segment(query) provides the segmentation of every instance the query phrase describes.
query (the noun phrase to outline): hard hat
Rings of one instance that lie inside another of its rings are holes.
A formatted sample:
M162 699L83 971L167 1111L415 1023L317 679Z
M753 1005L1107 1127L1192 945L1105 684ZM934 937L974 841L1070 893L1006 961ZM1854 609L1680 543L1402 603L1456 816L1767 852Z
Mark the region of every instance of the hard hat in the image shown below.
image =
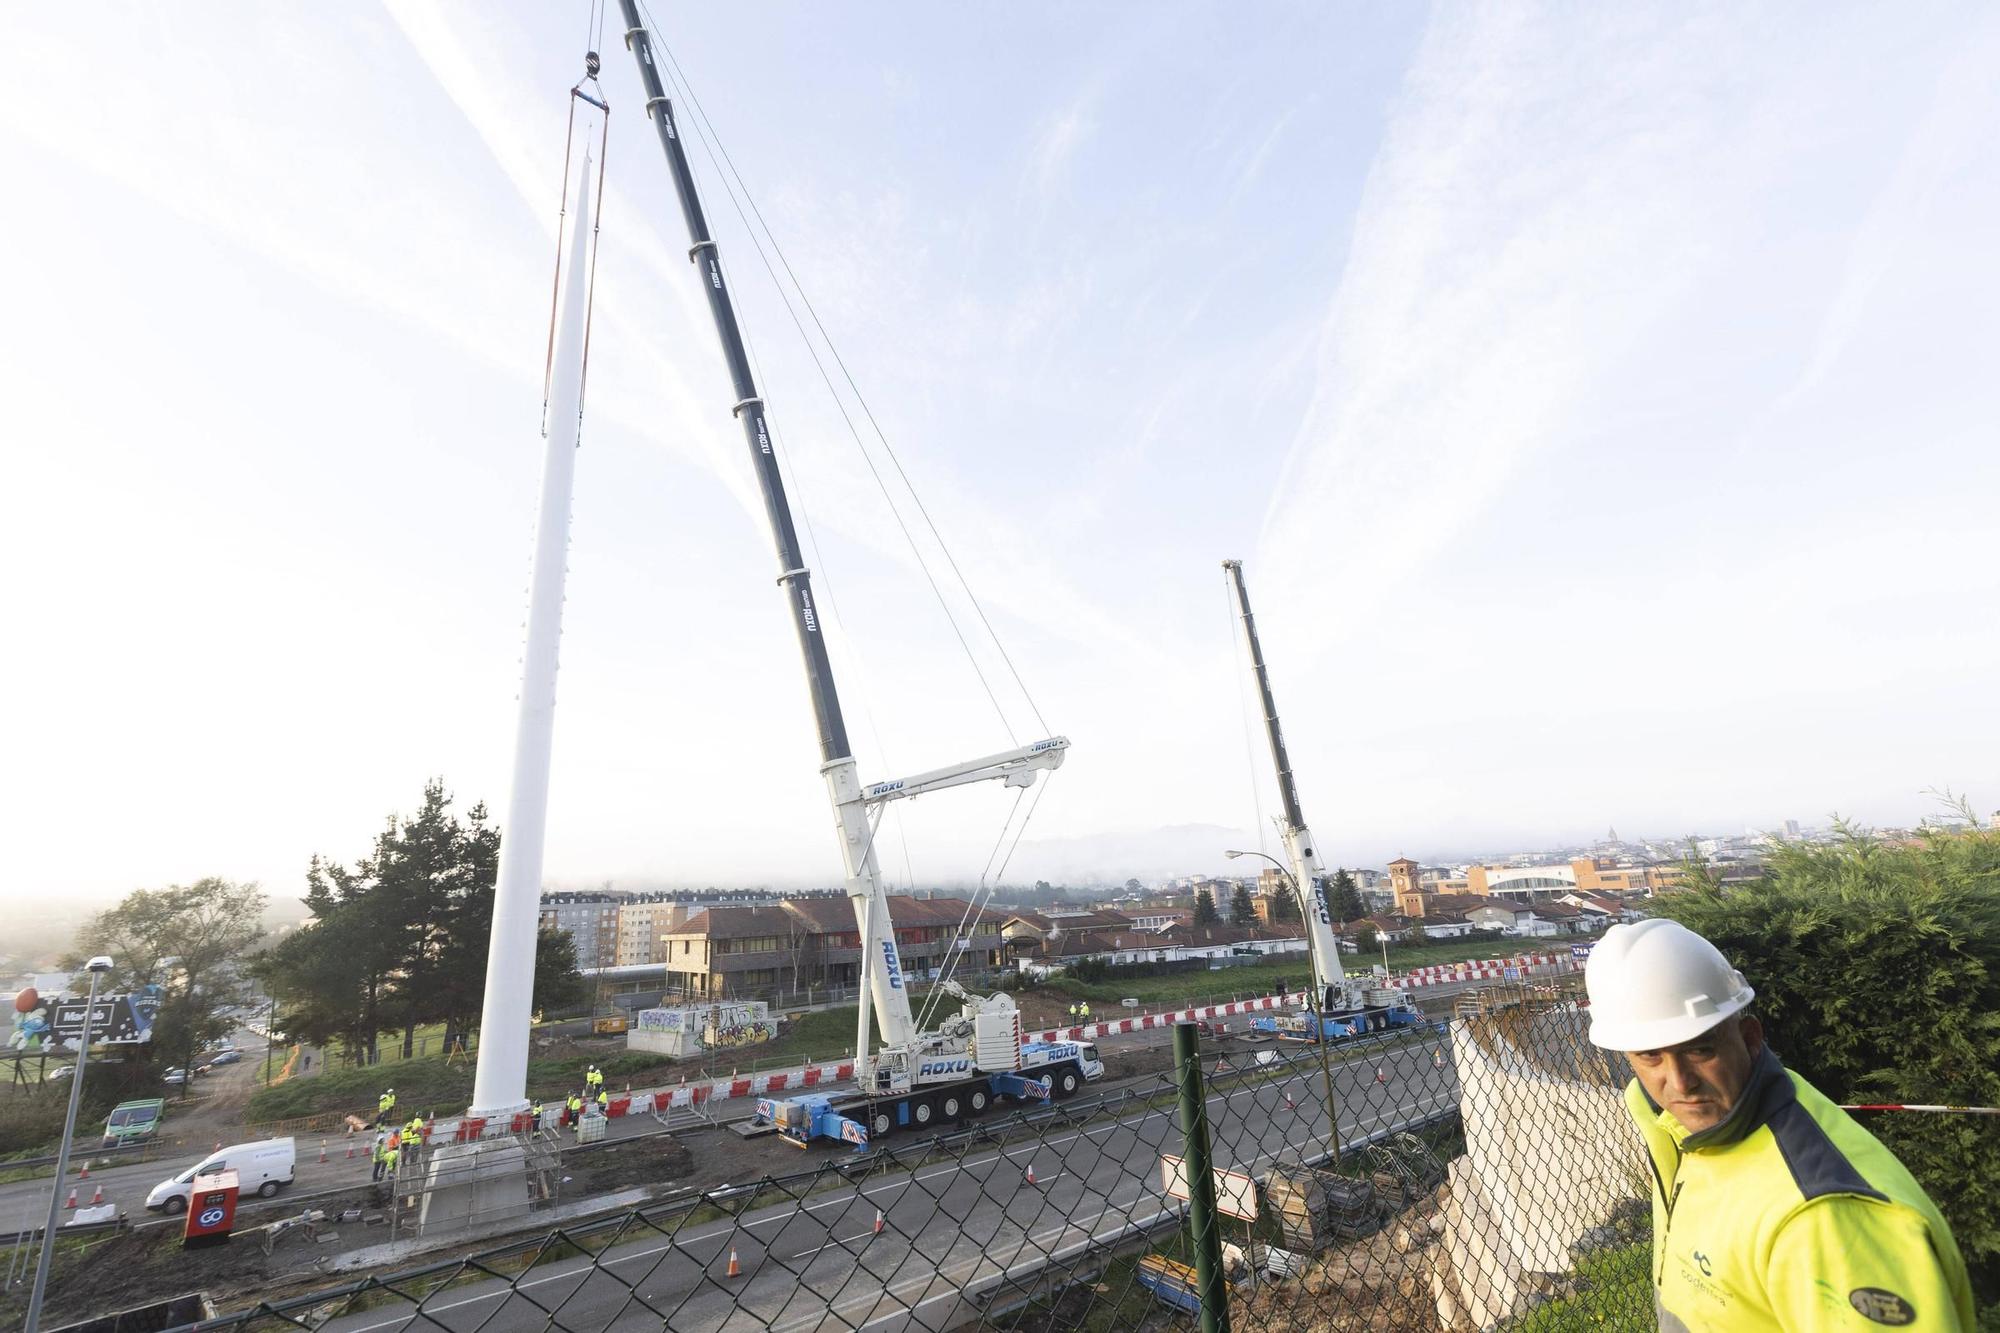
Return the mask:
M395 1090L391 1087L385 1090L388 1095L393 1095Z
M1653 919L1611 927L1592 950L1584 972L1591 1014L1590 1039L1597 1046L1616 1051L1647 1051L1673 1046L1699 1036L1748 1006L1756 993L1713 944L1676 921Z

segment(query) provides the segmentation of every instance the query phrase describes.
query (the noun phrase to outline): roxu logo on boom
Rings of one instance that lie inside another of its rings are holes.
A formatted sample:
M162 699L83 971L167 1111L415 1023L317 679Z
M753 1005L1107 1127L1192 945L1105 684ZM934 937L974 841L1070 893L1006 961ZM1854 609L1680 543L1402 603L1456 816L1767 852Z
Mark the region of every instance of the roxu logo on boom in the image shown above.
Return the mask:
M887 969L886 974L889 985L895 989L901 989L903 984L899 963L893 941L883 940L882 945Z

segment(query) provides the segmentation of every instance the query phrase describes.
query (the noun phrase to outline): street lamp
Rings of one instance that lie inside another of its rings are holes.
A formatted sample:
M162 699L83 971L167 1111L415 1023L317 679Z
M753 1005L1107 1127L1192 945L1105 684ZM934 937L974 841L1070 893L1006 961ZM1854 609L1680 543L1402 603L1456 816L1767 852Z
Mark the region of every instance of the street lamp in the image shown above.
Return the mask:
M24 1327L26 1333L36 1333L51 1263L60 1210L61 1195L85 1073L90 1041L90 1027L100 979L114 964L109 956L96 956L86 964L91 976L89 996L84 1013L77 1062L71 1076L70 1097L50 1197L48 1214Z

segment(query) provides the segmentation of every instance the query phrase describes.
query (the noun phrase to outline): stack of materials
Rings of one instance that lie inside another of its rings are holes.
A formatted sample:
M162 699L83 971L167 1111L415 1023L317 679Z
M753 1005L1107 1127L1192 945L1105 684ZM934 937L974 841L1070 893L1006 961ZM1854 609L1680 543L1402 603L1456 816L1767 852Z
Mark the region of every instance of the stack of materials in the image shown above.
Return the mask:
M1367 1237L1381 1228L1385 1214L1373 1182L1345 1177L1309 1167L1273 1167L1264 1185L1267 1207L1283 1229L1286 1247L1314 1252L1338 1241Z

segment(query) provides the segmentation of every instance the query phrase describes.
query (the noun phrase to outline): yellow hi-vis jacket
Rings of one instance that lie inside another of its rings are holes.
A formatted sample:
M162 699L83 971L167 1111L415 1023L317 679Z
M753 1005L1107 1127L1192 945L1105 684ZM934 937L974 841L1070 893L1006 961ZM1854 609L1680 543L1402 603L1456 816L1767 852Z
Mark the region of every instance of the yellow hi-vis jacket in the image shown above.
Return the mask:
M1655 1183L1653 1196L1655 1301L1662 1333L1765 1333L1770 1330L1861 1333L1901 1327L1919 1333L1969 1333L1976 1326L1973 1299L1964 1263L1944 1218L1901 1162L1839 1107L1781 1064L1766 1046L1728 1120L1693 1135L1650 1098L1636 1079L1627 1087L1625 1102L1647 1145Z

